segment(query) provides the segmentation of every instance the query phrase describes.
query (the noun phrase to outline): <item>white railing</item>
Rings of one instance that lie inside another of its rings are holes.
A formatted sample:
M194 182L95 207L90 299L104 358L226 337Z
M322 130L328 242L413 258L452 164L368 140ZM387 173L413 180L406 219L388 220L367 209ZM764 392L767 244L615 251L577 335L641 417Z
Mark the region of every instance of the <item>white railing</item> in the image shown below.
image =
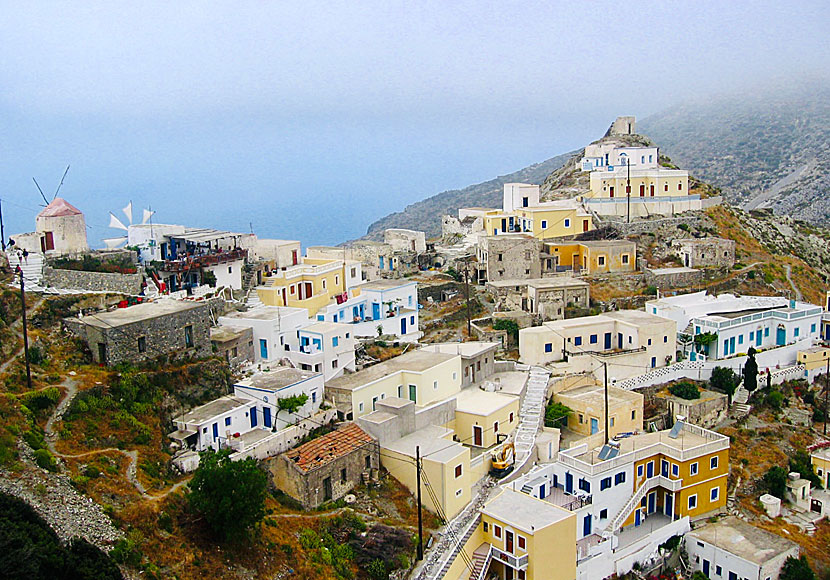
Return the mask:
M527 554L518 557L491 546L492 557L506 563L513 568L519 570L526 570L529 560L529 558Z
M613 531L620 527L631 512L641 501L645 494L657 487L661 487L673 492L679 491L682 487L682 479L677 479L673 480L665 476L659 474L646 479L643 483L609 523L606 530Z

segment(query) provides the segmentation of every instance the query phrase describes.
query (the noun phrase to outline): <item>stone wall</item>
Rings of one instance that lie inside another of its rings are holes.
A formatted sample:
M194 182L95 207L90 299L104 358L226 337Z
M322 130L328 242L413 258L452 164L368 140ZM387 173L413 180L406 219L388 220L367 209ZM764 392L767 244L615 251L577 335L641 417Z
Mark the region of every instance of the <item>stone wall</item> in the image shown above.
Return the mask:
M53 268L48 266L43 266L43 286L66 289L102 292L110 292L131 295L138 295L141 291L143 273L129 274L79 271Z
M703 279L703 274L701 270L686 268L660 268L656 269L646 269L645 274L645 280L647 284L663 289L686 287L700 284Z
M657 233L661 227L670 226L676 226L680 224L686 224L691 227L700 225L702 221L702 216L691 213L686 213L681 216L670 217L651 219L642 219L636 220L630 223L626 223L625 218L617 216L601 216L599 220L595 220L595 227L606 226L612 226L624 236L647 233Z
M729 239L710 237L712 238L688 239L677 239L672 242L672 246L677 254L683 261L685 266L694 268L703 267L722 267L731 268L735 262L735 253L736 241Z
M483 248L486 255L487 281L532 279L541 277L541 261L539 256L543 246L541 240L523 236L502 235L485 238Z

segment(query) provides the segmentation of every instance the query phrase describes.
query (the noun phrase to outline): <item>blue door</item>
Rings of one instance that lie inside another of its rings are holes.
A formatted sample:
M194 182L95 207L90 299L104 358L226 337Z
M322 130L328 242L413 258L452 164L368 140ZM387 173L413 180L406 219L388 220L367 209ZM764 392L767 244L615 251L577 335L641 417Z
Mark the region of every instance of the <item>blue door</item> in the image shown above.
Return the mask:
M640 525L641 523L641 513L639 507L635 512L635 527Z
M673 495L669 493L665 493L664 498L664 514L670 517L673 517Z
M782 327L778 327L776 334L776 346L783 346L786 342L786 330Z
M587 514L583 520L583 537L591 535L591 518L592 518L591 514Z
M268 355L267 340L265 339L260 339L260 357L263 359L268 359Z
M611 348L612 337L612 333L608 332L609 333L605 333L604 340L604 347L606 350L610 350Z
M213 441L215 442L218 437L218 423L213 423L212 427Z
M661 475L664 477L669 477L669 464L666 460L662 460L661 463Z
M558 477L555 473L553 476L552 488L554 488L558 487Z
M591 433L592 435L598 432L598 420L595 418L591 418Z
M650 478L654 476L654 462L650 460L647 464L647 478Z
M618 333L618 349L622 349L623 347L623 337L622 333Z
M653 513L656 509L656 491L654 491L649 493L648 500L648 509L647 513L649 514Z
M568 493L572 493L573 491L573 475L569 473L566 473L565 491Z
M710 570L710 563L708 560L704 559L703 561L703 565L702 569L705 576L708 578Z
M272 426L271 415L271 411L270 407L263 407L263 423L265 427L270 427Z
M401 335L405 335L407 332L407 322L405 317L401 319Z
M373 319L378 321L381 317L380 310L380 304L376 303L372 303L372 309Z
M732 336L729 340L729 344L730 354L734 354L735 352L735 346L736 338Z
M756 346L761 346L762 342L762 334L761 330L758 330L756 333Z
M381 269L381 271L384 267L384 258L383 256L379 256L379 269Z
M540 487L540 499L544 499L546 496L546 488L545 484L542 484Z
M250 411L250 423L252 428L257 426L257 411L256 407L252 407Z

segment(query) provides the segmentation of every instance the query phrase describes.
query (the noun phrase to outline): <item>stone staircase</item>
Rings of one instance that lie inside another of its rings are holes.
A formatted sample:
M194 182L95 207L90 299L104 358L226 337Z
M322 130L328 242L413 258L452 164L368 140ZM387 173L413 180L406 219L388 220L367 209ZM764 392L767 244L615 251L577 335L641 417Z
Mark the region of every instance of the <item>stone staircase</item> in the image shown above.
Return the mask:
M451 551L443 566L434 573L428 568L424 569L418 577L419 579L426 578L439 580L444 578L447 573L454 562L458 554L475 531L479 524L481 518L480 514L476 514L475 518L470 523L464 535L459 540L453 544Z
M248 290L248 292L245 301L246 307L247 305L249 309L253 309L263 305L256 290L255 286Z
M736 417L743 417L749 414L752 406L748 405L749 393L744 387L742 382L733 395L731 408L732 414Z

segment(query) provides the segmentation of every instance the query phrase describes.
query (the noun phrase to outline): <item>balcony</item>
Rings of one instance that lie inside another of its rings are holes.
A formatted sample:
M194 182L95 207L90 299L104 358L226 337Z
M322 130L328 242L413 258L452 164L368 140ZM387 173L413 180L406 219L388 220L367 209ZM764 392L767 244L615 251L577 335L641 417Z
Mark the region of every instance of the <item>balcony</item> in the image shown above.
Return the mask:
M551 488L547 496L543 500L554 505L565 508L570 511L576 511L581 508L592 504L592 495L582 492L572 494L566 492L562 486L557 486Z
M493 558L508 565L512 568L518 570L527 570L529 558L527 554L518 557L503 551L491 545L492 556Z
M174 260L155 261L152 263L159 271L177 273L195 270L220 264L246 259L249 251L245 249L235 249L233 250L224 250L208 253L196 255L190 255Z

